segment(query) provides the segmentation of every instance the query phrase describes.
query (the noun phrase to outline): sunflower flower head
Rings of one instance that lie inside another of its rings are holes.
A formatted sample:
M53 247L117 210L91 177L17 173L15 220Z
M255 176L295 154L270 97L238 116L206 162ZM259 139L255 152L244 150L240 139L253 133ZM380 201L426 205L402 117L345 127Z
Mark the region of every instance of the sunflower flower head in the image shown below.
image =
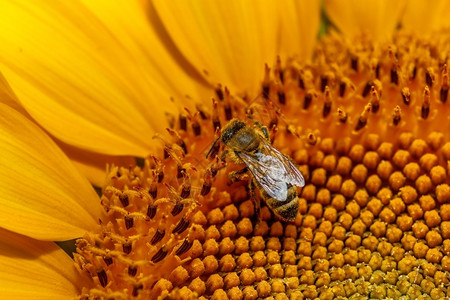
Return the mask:
M78 241L76 259L80 272L90 274L93 286L83 291L85 297L125 298L129 297L187 299L200 297L215 299L254 299L268 296L278 299L389 298L429 296L435 300L449 296L450 248L450 190L448 179L450 155L450 142L448 134L448 83L447 56L450 35L444 31L431 40L399 30L389 42L375 42L368 37L348 39L336 34L324 37L316 49L313 61L307 64L297 60L278 61L272 69L266 66L260 96L254 97L233 95L226 88L218 87L210 110L185 111L178 115L166 135L157 137L165 148L159 157L149 156L142 167L111 167L102 198L105 215L100 232L90 234ZM230 182L229 173L238 168L232 161L218 159L224 147L213 143L221 129L233 118L245 120L252 126L255 119L267 126L273 146L292 158L305 177L306 185L298 191L298 211L294 221L286 222L277 217L257 193L262 206L259 215L247 186L252 174L237 182ZM212 144L210 159L204 158Z

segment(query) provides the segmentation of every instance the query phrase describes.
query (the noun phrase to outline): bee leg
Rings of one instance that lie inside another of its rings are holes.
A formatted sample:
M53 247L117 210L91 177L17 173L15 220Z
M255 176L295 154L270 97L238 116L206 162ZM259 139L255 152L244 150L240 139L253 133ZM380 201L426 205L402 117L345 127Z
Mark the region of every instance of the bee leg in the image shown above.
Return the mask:
M228 149L224 150L221 154L220 159L223 163L224 161L225 163L226 157L228 154Z
M269 136L267 127L263 125L259 122L258 121L254 121L254 123L263 133L266 139L269 140Z
M255 191L255 185L254 180L252 180L249 182L249 186L250 196L255 206L255 210L257 217L258 223L262 222L261 221L260 206L260 201L256 198Z
M243 169L236 171L231 172L229 175L230 180L233 182L233 183L241 180L243 174L247 173L248 171L247 167L244 167Z

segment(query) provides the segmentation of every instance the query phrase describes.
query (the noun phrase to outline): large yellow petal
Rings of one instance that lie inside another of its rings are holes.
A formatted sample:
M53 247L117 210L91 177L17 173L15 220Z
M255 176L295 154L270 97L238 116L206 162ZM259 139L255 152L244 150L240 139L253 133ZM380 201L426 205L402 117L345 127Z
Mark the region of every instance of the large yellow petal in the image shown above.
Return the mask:
M272 65L275 61L279 46L278 39L280 16L277 0L251 0L247 1L235 0L225 0L211 1L207 0L191 1L178 0L172 1L157 0L151 1L156 12L173 41L180 51L197 69L200 73L204 74L206 79L213 84L221 83L229 87L236 92L256 92L263 77L264 63Z
M2 299L72 299L80 294L80 287L87 284L84 278L80 276L74 266L73 260L62 250L52 242L46 242L34 240L2 229L0 229L0 292Z
M437 0L433 1L417 0L409 0L407 3L404 15L402 21L402 27L408 30L414 31L420 34L429 34L436 30L450 27L450 21L449 15L450 5L450 0Z
M387 39L391 35L398 24L405 5L405 1L373 0L325 0L325 11L332 22L342 33L351 37L367 35L379 40Z
M279 1L279 4L281 13L281 28L279 33L281 45L280 51L282 55L287 57L295 55L302 59L310 59L317 39L320 22L320 12L321 0L312 0L310 1Z
M98 197L88 181L80 174L67 157L43 131L28 119L5 104L0 104L0 201L1 205L0 214L0 227L41 240L67 240L82 236L85 232L96 228L101 209Z
M190 79L165 52L156 35L152 32L142 8L137 1L60 1L1 1L0 6L0 42L2 49L0 67L20 102L35 120L53 135L66 143L95 152L116 155L146 156L154 144L151 138L155 131L162 131L167 125L165 113L174 111L175 107L170 100L172 96L180 100L186 93L194 97L197 90Z
M96 153L91 152L77 148L71 146L57 141L58 146L64 151L78 170L82 174L88 179L90 183L97 187L103 187L107 175L106 171L107 165L128 166L136 164L136 160L134 157L126 156L113 156Z

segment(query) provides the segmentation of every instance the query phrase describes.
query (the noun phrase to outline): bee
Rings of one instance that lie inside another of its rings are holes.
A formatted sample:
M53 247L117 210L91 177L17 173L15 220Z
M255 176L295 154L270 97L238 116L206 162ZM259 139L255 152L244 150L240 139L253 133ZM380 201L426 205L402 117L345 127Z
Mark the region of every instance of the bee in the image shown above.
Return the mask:
M251 126L243 122L233 118L221 131L219 136L214 142L206 157L208 157L212 150L217 148L216 143L220 140L227 148L222 154L224 160L227 155L234 163L245 164L245 168L241 170L233 172L229 175L233 179L249 171L251 175L250 190L257 206L257 213L259 213L259 203L254 196L253 187L255 184L259 189L263 199L272 211L283 220L291 221L295 219L298 209L298 201L297 192L295 186L303 187L305 184L303 176L289 157L283 154L270 143L269 135L266 127L255 121L255 126Z

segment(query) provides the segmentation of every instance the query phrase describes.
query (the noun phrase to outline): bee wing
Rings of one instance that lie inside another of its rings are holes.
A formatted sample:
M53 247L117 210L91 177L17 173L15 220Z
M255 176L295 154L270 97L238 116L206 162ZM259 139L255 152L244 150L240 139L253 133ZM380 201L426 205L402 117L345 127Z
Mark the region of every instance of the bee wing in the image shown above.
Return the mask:
M283 180L282 172L284 172L284 168L282 167L281 163L277 158L271 157L262 153L255 153L255 155L249 155L242 152L236 154L245 163L255 179L270 197L274 198L280 201L286 201L287 199L288 186L285 180Z
M296 186L303 187L305 184L304 178L302 174L297 167L291 160L291 159L282 153L270 144L264 139L262 139L261 142L267 155L275 158L279 160L279 164L280 164L279 168L284 170L283 174L283 178L286 182Z

